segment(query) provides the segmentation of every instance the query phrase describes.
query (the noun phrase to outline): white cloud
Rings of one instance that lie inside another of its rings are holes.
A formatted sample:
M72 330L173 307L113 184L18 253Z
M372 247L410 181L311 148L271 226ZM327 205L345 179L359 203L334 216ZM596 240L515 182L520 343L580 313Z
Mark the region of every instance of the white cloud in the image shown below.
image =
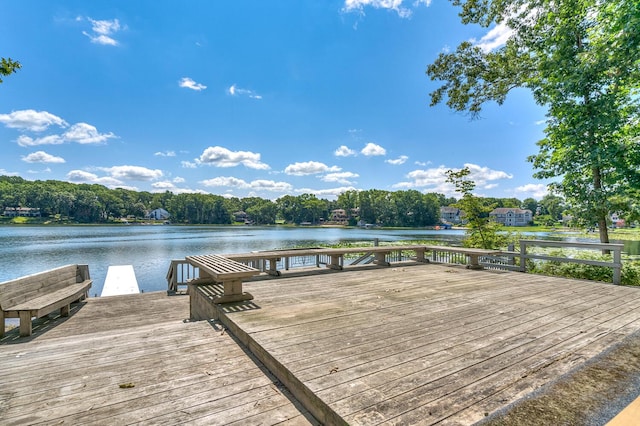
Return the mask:
M154 156L167 157L175 157L176 155L175 151L166 151L162 152L158 152L154 153Z
M155 182L150 185L155 189L164 191L168 190L170 191L176 188L175 184L169 181L158 181L160 182Z
M309 161L307 162L297 162L289 165L285 168L284 172L289 175L301 176L321 173L332 172L337 172L341 170L339 167L335 166L330 167L321 162Z
M192 193L199 193L206 194L206 191L199 190L195 190L188 188L182 188L178 187L173 183L169 181L158 181L160 182L155 182L150 185L154 188L151 192L156 193L160 193L164 192L169 191L175 194Z
M403 155L396 159L389 159L384 161L387 163L393 165L401 165L405 163L408 159L409 157L405 155Z
M293 189L292 185L286 182L278 182L270 180L255 180L250 183L251 188L254 190L264 191L279 192L289 192Z
M6 127L19 129L20 130L27 130L35 132L40 132L46 130L49 126L54 125L61 127L66 127L69 125L63 119L45 111L36 111L32 109L26 110L14 111L9 114L0 114L0 123L6 124Z
M207 88L207 86L200 83L195 82L193 79L187 77L183 77L179 82L179 87L184 88L186 88L197 91L201 91Z
M251 189L255 191L287 192L292 191L292 185L285 182L278 182L270 180L255 180L249 183L241 179L233 177L218 177L202 181L200 183L208 187L219 187L241 189Z
M506 24L510 19L515 18L521 22L527 22L532 25L536 21L537 16L540 12L540 8L536 7L531 8L527 3L522 4L516 3L510 6L508 4L503 12L505 19L490 30L478 41L475 39L468 40L487 53L504 46L510 37L514 34L514 30Z
M184 178L180 177L175 177L173 180L174 183L184 183L186 180Z
M348 187L342 187L326 189L316 190L318 189L302 188L298 189L294 192L302 194L312 194L320 197L337 198L341 194L348 191L353 191L357 188L350 186Z
M92 182L97 180L98 176L95 174L81 170L71 170L67 175L67 179L68 179L74 182Z
M367 144L361 151L362 154L366 156L382 156L386 155L386 150L382 147L381 146L374 143L367 143Z
M1 168L0 169L0 175L5 176L18 176L21 175L17 172L10 172L5 169Z
M367 7L371 7L377 9L386 9L395 11L401 18L410 18L413 12L412 12L411 8L403 6L405 0L345 0L344 5L342 10L345 12L357 12L364 16L364 9ZM412 4L414 8L419 6L422 4L429 6L432 0L414 0Z
M355 150L351 149L344 145L343 145L334 151L334 155L338 157L342 157L355 156L358 154Z
M76 123L67 130L62 136L65 141L75 142L82 144L97 144L102 143L111 138L117 137L112 133L102 134L97 131L96 127L86 123Z
M66 121L57 116L45 111L37 111L31 109L27 110L15 111L9 114L0 114L0 122L11 128L15 128L22 131L41 132L54 125L64 128L69 128L61 135L48 135L43 137L35 138L24 135L20 135L17 140L18 145L26 147L31 146L61 144L65 142L74 142L82 144L88 144L101 143L111 138L117 137L112 133L107 133L103 134L98 132L95 126L82 122L74 124L70 128Z
M515 190L516 193L520 193L525 198L530 197L538 200L549 194L548 186L545 184L528 184L517 187Z
M192 169L197 168L197 163L193 162L185 161L181 161L181 166L184 168L190 168Z
M425 187L440 186L446 179L445 171L451 169L442 165L440 167L423 170L415 170L407 174L407 178L411 179L410 183L404 182L393 186L396 187Z
M124 165L122 166L115 166L108 168L101 168L105 171L110 174L112 178L118 179L142 181L147 181L159 179L163 176L163 172L158 169L150 169L139 166Z
M45 168L41 170L31 170L31 169L27 171L27 173L32 174L38 174L47 173L51 173L51 169L48 167Z
M500 23L493 28L478 41L471 39L470 41L485 52L489 52L505 45L507 41L513 34L513 30L504 23Z
M195 160L197 164L205 164L224 168L231 167L235 167L242 164L246 167L253 169L264 170L271 169L268 165L260 161L261 155L262 154L245 151L231 151L226 148L218 146L208 147L199 158ZM184 161L182 166L185 166Z
M396 183L391 187L404 189L411 188L423 188L428 191L441 193L449 196L456 195L454 185L446 182L447 178L446 173L449 169L456 171L461 169L441 165L435 168L415 170L407 174L408 181ZM469 179L474 181L477 189L491 189L497 186L496 182L505 179L511 179L513 176L505 172L491 169L470 163L467 163L463 166L469 168L470 172Z
M353 183L352 180L358 178L359 176L358 174L350 172L341 172L337 173L331 173L324 176L321 179L326 182L334 182L343 184L347 185Z
M65 163L64 158L51 155L43 151L38 151L22 157L22 160L29 163Z
M244 188L249 188L250 186L247 182L241 179L233 177L218 177L214 178L201 181L200 183L207 187L221 187Z
M469 163L465 163L463 166L469 168L470 172L469 179L473 180L478 188L485 188L488 182L497 180L508 179L512 179L514 175L511 175L503 171L493 170L488 168L473 164Z
M92 24L91 32L83 31L83 34L89 38L91 42L96 44L116 46L120 43L111 36L125 28L120 25L119 19L107 20L95 20L89 17L85 18ZM81 17L76 20L83 21Z
M123 183L120 181L111 177L99 177L92 173L81 170L71 170L67 175L67 180L77 183L92 183L104 185L112 188L115 187L122 187Z
M18 145L24 147L44 145L55 145L64 143L64 139L59 135L51 135L40 138L36 138L34 139L28 136L24 135L20 135L17 140Z
M232 96L248 96L249 98L261 100L262 96L251 90L239 88L234 84L227 89L228 93Z

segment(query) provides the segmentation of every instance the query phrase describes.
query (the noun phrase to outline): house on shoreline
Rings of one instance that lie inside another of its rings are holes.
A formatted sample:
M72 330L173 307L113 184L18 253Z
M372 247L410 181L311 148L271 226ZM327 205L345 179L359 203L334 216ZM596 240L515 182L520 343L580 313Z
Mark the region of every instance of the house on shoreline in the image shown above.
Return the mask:
M493 220L506 226L527 226L533 221L533 215L531 211L532 210L515 208L496 208L488 214Z
M3 215L7 217L41 217L41 208L19 207L5 207Z

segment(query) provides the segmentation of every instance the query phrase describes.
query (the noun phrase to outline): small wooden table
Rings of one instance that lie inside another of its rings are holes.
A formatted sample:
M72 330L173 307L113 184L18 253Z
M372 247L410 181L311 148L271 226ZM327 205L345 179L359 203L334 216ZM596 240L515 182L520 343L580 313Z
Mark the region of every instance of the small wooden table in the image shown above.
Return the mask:
M223 283L224 294L215 298L214 303L218 304L243 301L252 300L253 296L249 293L242 291L242 280L250 277L259 274L259 270L244 264L219 255L197 255L184 258L193 266L199 268L199 278L191 282L192 285L216 283Z

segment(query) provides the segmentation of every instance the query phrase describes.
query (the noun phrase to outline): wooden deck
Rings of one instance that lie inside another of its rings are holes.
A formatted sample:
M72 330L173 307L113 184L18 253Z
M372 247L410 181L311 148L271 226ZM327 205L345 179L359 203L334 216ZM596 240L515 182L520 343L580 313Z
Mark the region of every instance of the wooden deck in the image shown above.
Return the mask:
M341 419L350 425L472 424L565 374L640 329L640 289L510 272L475 271L462 268L428 264L244 283L255 298L251 307L229 306L221 319L282 380L288 384L299 399L322 412L315 416L329 424Z
M236 343L221 325L208 322L184 322L189 315L188 297L169 297L164 293L145 294L91 298L82 306L74 308L70 317L34 321L34 334L29 338L19 338L16 330L9 332L0 342L0 423L5 425L44 424L98 424L111 425L134 424L224 424L303 425L316 424L271 374L252 356Z
M578 367L640 329L640 289L510 272L477 271L442 265L413 263L394 267L289 276L245 282L244 287L254 295L254 300L221 306L221 322L184 322L189 315L188 297L156 293L95 298L72 310L71 317L34 321L34 335L20 339L15 329L0 341L0 417L2 424L318 424L303 407L303 403L324 424L379 425L472 424Z

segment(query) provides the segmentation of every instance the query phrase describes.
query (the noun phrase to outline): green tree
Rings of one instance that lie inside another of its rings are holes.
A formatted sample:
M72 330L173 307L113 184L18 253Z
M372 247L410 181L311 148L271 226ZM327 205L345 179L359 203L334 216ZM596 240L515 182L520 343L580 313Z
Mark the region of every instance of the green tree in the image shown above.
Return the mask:
M14 61L10 58L0 58L0 83L4 82L3 81L2 76L8 76L16 71L21 68L21 65L18 61Z
M277 211L277 207L275 203L270 200L260 199L260 202L253 203L251 206L246 208L246 212L253 221L257 224L271 224L275 223Z
M466 247L472 247L488 249L498 249L504 247L508 240L509 236L501 233L502 225L489 218L489 212L493 210L493 206L485 204L482 199L472 194L476 183L469 179L470 170L466 167L458 171L450 170L446 171L447 181L455 186L455 191L462 195L461 199L452 206L459 208L464 214L467 229L466 233L466 237L463 243Z
M564 200L560 197L556 195L552 194L546 194L540 201L541 213L550 215L553 219L557 221L562 219L562 216L565 209Z
M283 219L289 223L298 223L302 222L301 217L302 208L299 198L291 195L286 195L281 197L276 200L276 204L278 209L278 216Z
M527 198L522 201L521 208L530 210L533 214L534 215L535 215L538 207L538 203L535 199L531 198Z
M554 186L574 208L573 214L585 223L598 223L601 243L609 241L606 223L609 212L626 207L630 188L638 187L640 158L639 134L640 84L640 8L635 0L560 0L553 2L542 0L452 0L453 4L463 8L460 14L463 23L489 26L494 23L506 25L512 32L504 46L488 52L470 42L462 42L454 53L442 53L426 70L431 79L444 81L443 85L431 93L431 105L439 104L446 96L448 106L458 111L466 111L476 118L485 102L492 101L502 104L511 90L518 87L530 89L536 102L547 108L546 137L538 142L539 153L528 158L537 170L534 176L538 178L559 178Z

